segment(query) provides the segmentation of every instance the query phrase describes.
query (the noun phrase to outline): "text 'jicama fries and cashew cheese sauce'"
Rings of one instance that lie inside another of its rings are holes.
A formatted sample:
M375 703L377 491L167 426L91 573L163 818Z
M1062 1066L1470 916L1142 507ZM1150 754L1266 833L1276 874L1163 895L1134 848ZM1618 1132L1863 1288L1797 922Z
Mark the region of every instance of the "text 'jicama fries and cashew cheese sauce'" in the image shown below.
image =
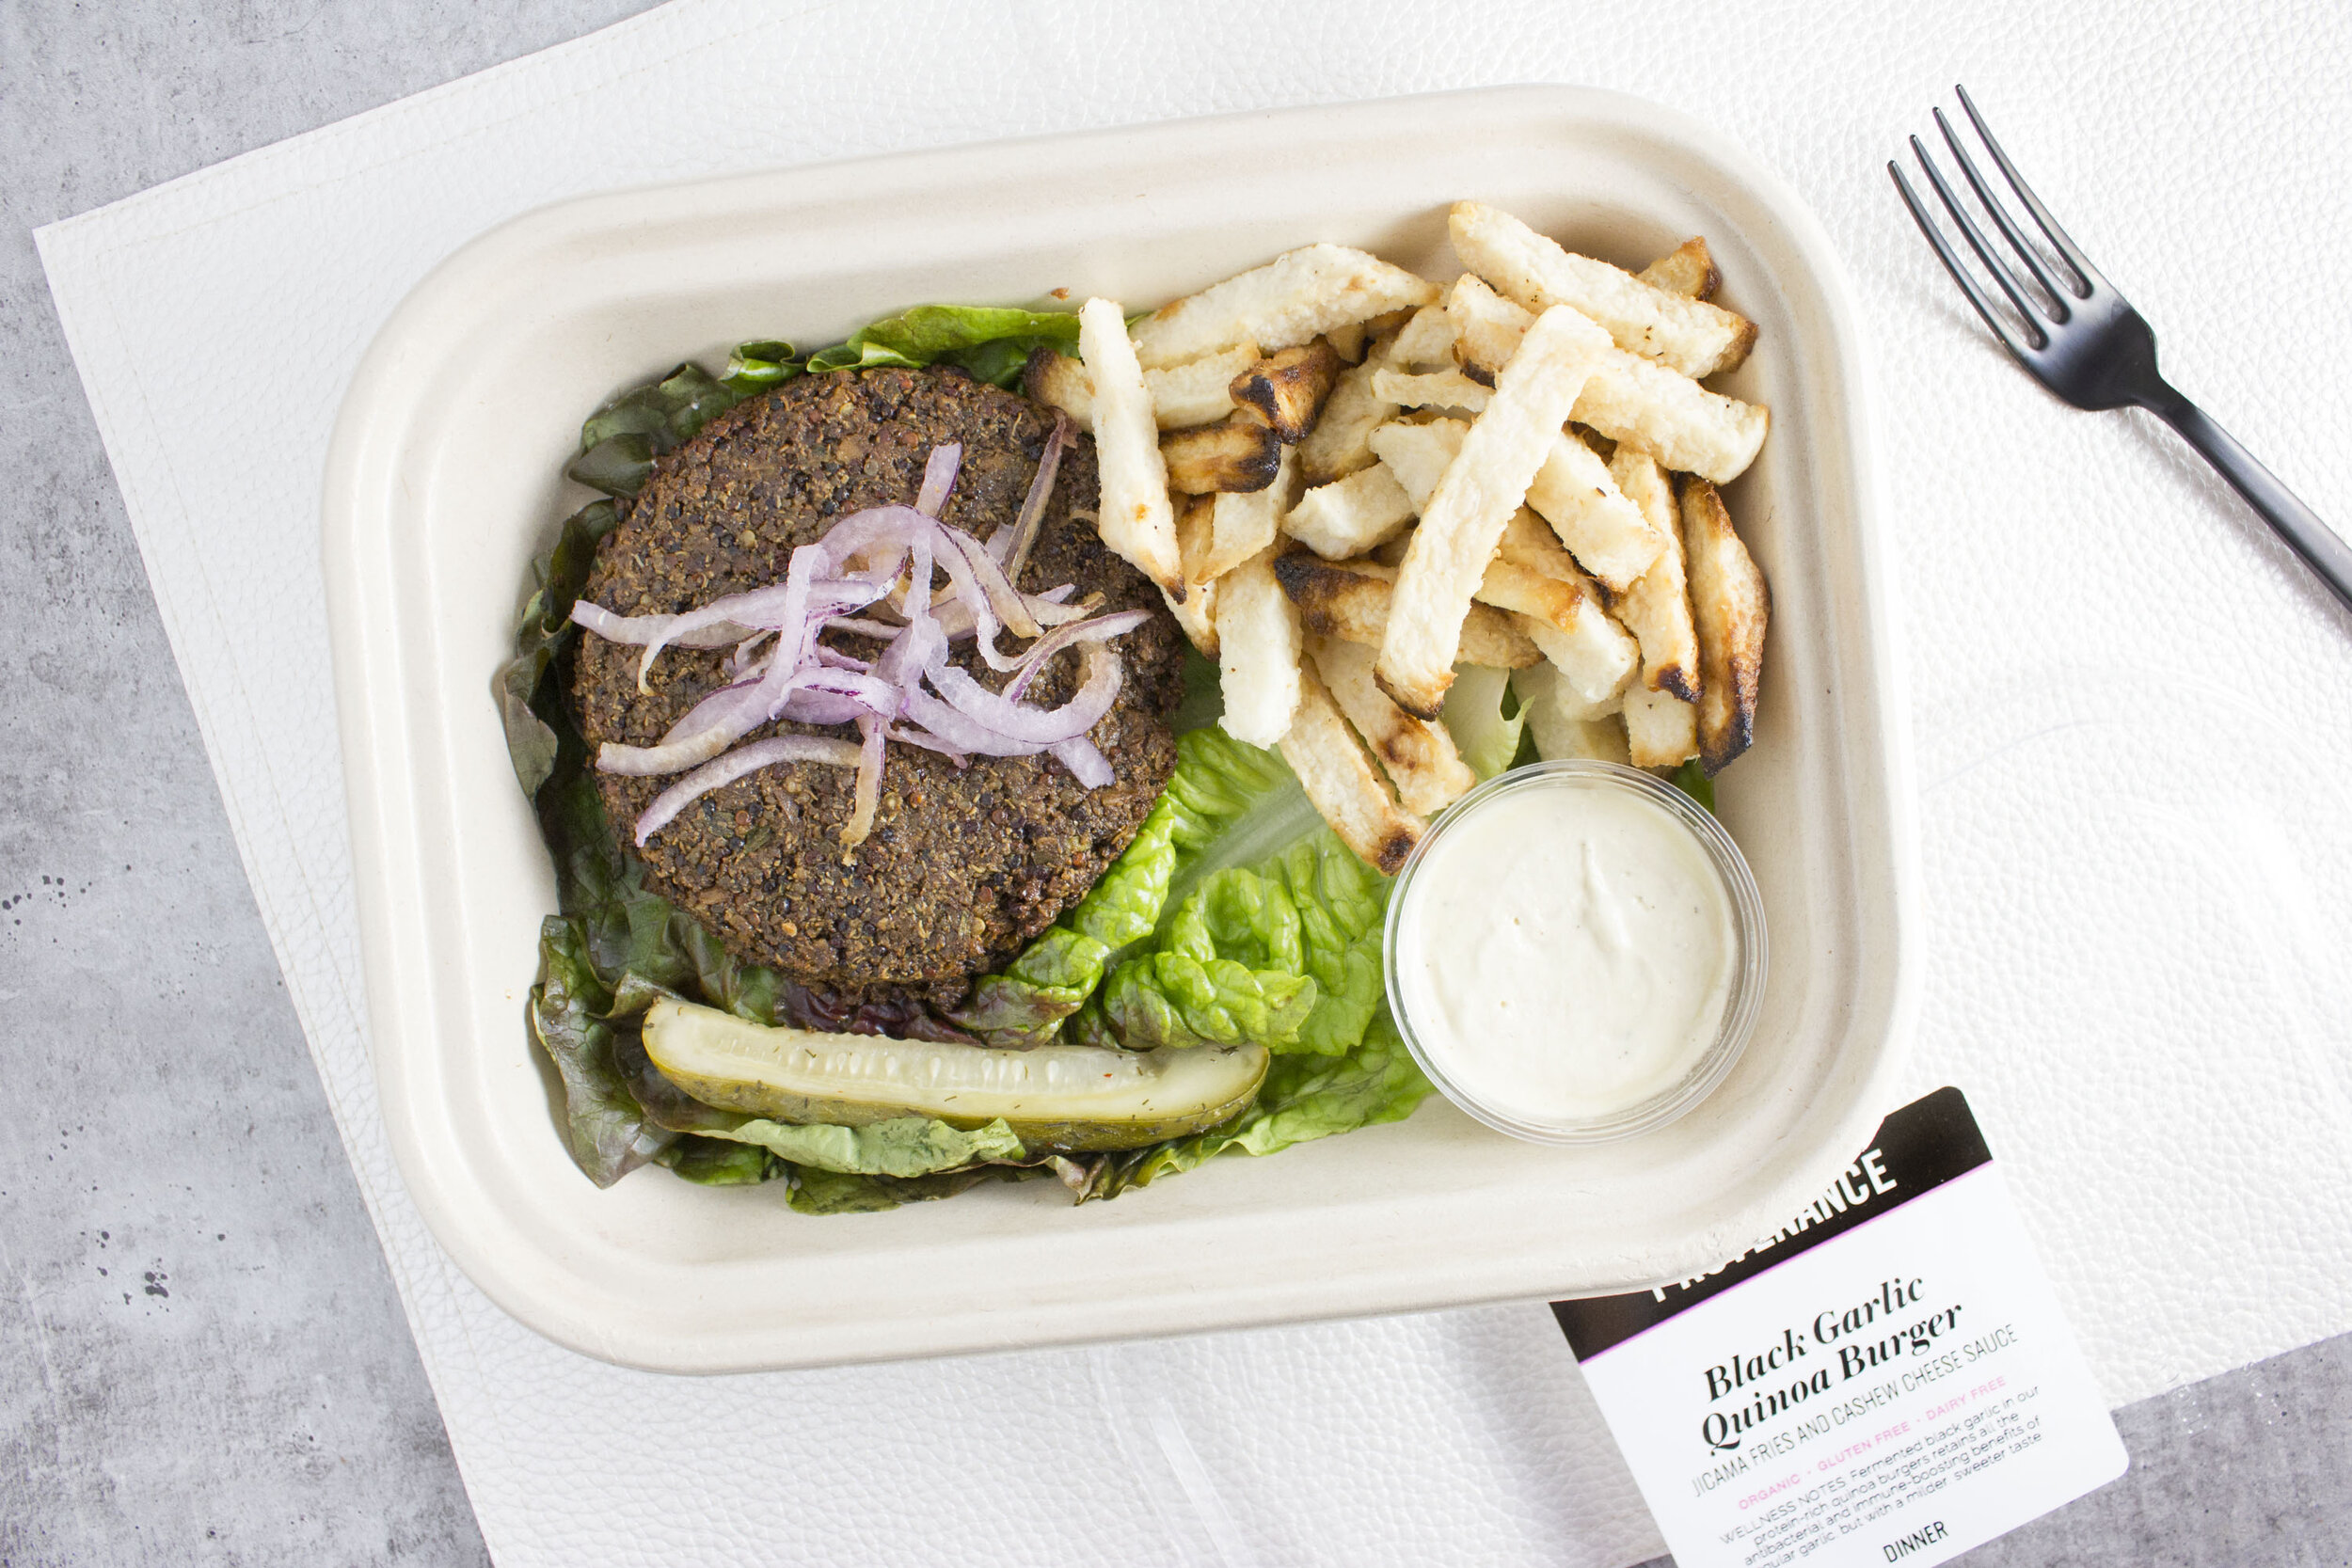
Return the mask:
M1502 1131L1546 1142L1600 1141L1657 1127L1697 1102L1727 1073L1752 1025L1761 988L1765 939L1759 898L1742 857L1709 815L1649 775L1604 762L1561 762L1513 771L1470 795L1434 826L1398 879L1387 929L1390 1000L1406 1039L1424 1069L1460 1107Z

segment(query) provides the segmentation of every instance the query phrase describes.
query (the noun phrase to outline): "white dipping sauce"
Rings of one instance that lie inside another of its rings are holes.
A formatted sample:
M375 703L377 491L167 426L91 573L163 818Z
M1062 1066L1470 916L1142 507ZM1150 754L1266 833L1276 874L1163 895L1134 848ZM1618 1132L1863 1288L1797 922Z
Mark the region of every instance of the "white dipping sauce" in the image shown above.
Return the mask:
M1413 872L1395 945L1401 1003L1430 1062L1470 1097L1517 1119L1545 1125L1618 1115L1679 1084L1716 1040L1732 990L1739 948L1733 906L1722 877L1694 833L1661 805L1606 783L1563 780L1500 793L1445 827Z

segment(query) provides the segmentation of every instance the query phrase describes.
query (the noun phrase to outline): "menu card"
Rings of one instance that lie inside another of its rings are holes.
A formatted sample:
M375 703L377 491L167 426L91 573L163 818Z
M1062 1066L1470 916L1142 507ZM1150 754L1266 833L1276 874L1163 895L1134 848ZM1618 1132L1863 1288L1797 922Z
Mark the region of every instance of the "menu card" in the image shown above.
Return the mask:
M1947 1086L1889 1116L1868 1146L1814 1202L1772 1236L1708 1275L1629 1294L1555 1303L1553 1310L1680 1568L1938 1564L2122 1476L2128 1459L1962 1093Z

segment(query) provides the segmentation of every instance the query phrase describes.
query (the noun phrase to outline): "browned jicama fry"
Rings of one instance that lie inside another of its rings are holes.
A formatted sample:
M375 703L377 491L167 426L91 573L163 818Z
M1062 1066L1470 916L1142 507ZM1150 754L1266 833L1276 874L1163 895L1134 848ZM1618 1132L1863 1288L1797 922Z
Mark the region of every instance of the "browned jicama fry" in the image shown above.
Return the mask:
M1175 531L1180 562L1187 586L1199 586L1210 579L1202 568L1207 560L1213 540L1214 497L1171 492L1171 502L1175 515Z
M1300 671L1301 700L1279 747L1307 796L1342 841L1360 858L1388 876L1400 870L1426 826L1422 819L1400 806L1375 772L1331 695L1313 670Z
M1203 657L1214 659L1220 657L1215 621L1218 583L1207 582L1191 586L1186 598L1180 603L1162 591L1164 600L1180 626L1196 648Z
M1144 386L1152 400L1155 424L1163 431L1193 427L1222 420L1235 411L1230 384L1259 358L1253 344L1244 344L1183 365L1143 372ZM1033 351L1024 372L1024 390L1032 400L1063 410L1082 430L1092 431L1092 386L1082 362L1046 347Z
M1306 342L1347 323L1362 321L1401 307L1425 305L1438 297L1437 286L1359 249L1320 243L1295 250L1162 308L1135 325L1132 336L1138 362L1147 367L1168 367L1247 341L1267 354Z
M1277 558L1274 568L1278 579L1300 610L1303 624L1310 632L1377 647L1386 630L1396 569L1366 561L1333 565L1307 553L1295 552ZM1461 626L1461 658L1466 662L1503 669L1520 669L1539 662L1543 655L1531 639L1514 626L1512 616L1475 603Z
M1570 252L1509 214L1476 202L1458 202L1450 214L1449 231L1457 257L1499 292L1533 311L1566 304L1600 323L1620 348L1693 378L1736 367L1744 359L1756 336L1753 322L1708 302L1663 291L1605 262Z
M1023 390L1032 401L1062 411L1082 430L1092 432L1092 385L1085 367L1077 357L1066 356L1048 346L1032 350L1023 372Z
M1272 571L1274 550L1268 549L1218 578L1216 625L1224 706L1220 724L1232 738L1262 747L1275 746L1288 731L1300 700L1301 616Z
M1606 702L1621 689L1637 661L1636 644L1606 613L1599 590L1532 512L1521 506L1507 519L1496 546L1498 558L1488 565L1476 590L1477 600L1518 616L1518 626L1594 703ZM1373 441L1410 500L1427 506L1440 476L1462 447L1471 427L1458 420L1441 420L1421 425L1391 423L1375 432Z
M1666 537L1666 546L1651 567L1620 598L1614 609L1618 617L1641 644L1644 663L1642 684L1645 689L1671 693L1691 704L1699 699L1699 657L1686 577L1683 547L1671 482L1653 457L1629 448L1620 450L1609 466L1622 491Z
M1447 310L1441 303L1431 303L1417 310L1400 328L1388 355L1388 368L1407 371L1442 368L1453 361L1454 325Z
M1477 784L1476 774L1461 760L1447 728L1406 714L1379 690L1373 675L1374 651L1367 645L1320 636L1308 640L1309 657L1336 703L1388 773L1403 806L1425 816L1438 811Z
M1391 420L1373 431L1368 443L1377 459L1388 468L1406 494L1416 515L1426 505L1448 467L1459 452L1470 427L1467 420L1439 418L1413 422Z
M1663 552L1670 529L1657 527L1624 495L1603 461L1577 437L1564 434L1554 440L1528 493L1527 503L1550 525L1557 537L1586 571L1614 593L1623 593Z
M1215 496L1180 496L1177 499L1176 530L1180 560L1187 586L1187 596L1182 604L1168 599L1170 611L1198 651L1210 659L1219 657L1215 621L1217 585L1202 573L1213 543Z
M1531 509L1521 507L1507 523L1496 558L1564 582L1573 583L1606 601L1606 597L1561 545L1556 536Z
M1653 691L1637 687L1624 694L1622 718L1630 765L1643 768L1674 768L1698 753L1696 706L1670 692Z
M1484 409L1492 396L1490 386L1475 381L1457 370L1449 369L1418 373L1389 370L1376 371L1372 381L1375 396L1403 407L1457 408L1474 413Z
M1209 543L1199 562L1197 575L1188 564L1188 581L1215 580L1271 546L1277 540L1283 520L1297 499L1295 450L1286 446L1279 448L1279 470L1273 483L1257 491L1222 493L1212 499Z
M1327 341L1319 339L1311 343L1285 349L1252 363L1231 380L1228 389L1232 403L1255 411L1285 444L1303 440L1331 390L1341 368L1341 358Z
M1176 544L1168 469L1162 458L1149 398L1117 302L1092 297L1080 309L1080 351L1094 393L1093 409L1101 494L1098 529L1104 546L1135 565L1173 598L1182 600L1185 592Z
M1606 334L1589 319L1567 307L1555 307L1537 318L1498 377L1493 400L1470 429L1424 508L1398 578L1376 672L1382 687L1399 705L1423 719L1438 718L1457 654L1460 626L1510 515L1517 508L1598 356L1610 347Z
M1480 602L1521 616L1521 627L1585 701L1603 704L1620 694L1639 666L1639 649L1632 638L1606 613L1590 580L1567 581L1534 571L1507 560L1489 561L1476 593Z
M1629 759L1625 724L1616 711L1599 709L1576 695L1555 667L1547 661L1514 673L1511 684L1526 710L1528 726L1539 756L1545 760L1588 759L1628 763Z
M1769 589L1761 573L1738 536L1715 487L1702 480L1685 480L1681 499L1682 535L1700 656L1700 695L1697 711L1700 753L1705 771L1713 776L1752 744L1758 694L1762 651L1769 620Z
M1671 469L1696 473L1722 484L1738 476L1754 459L1769 429L1769 410L1709 391L1692 380L1617 349L1602 356L1581 395L1572 416L1613 440L1642 447ZM1463 279L1456 284L1449 303L1476 302L1477 329L1457 336L1455 353L1472 379L1490 375L1511 353L1529 316L1521 308Z
M1259 358L1255 345L1246 342L1181 365L1147 371L1143 380L1152 399L1155 420L1162 431L1189 428L1220 420L1234 412L1235 404L1231 389L1234 378Z
M1299 446L1304 478L1309 485L1318 485L1346 477L1369 466L1374 460L1365 440L1372 430L1396 414L1397 406L1379 399L1372 389L1372 376L1391 366L1394 334L1374 339L1360 363L1341 372L1315 422Z
M1447 291L1446 309L1454 336L1450 352L1457 367L1470 378L1491 387L1495 371L1511 356L1533 314L1501 295L1474 274L1465 274Z
M1385 466L1377 462L1345 478L1307 491L1282 522L1282 531L1328 560L1344 560L1367 552L1398 534L1417 515L1408 496Z
M1272 483L1279 474L1282 446L1272 429L1245 410L1217 423L1172 432L1159 438L1158 447L1171 486L1194 494L1259 491Z
M1666 467L1725 484L1746 470L1761 448L1769 428L1769 409L1712 392L1685 377L1621 352L1607 357L1586 384L1574 417L1621 444L1631 444L1650 452Z
M1710 300L1722 282L1705 237L1694 236L1636 275L1638 278L1664 292L1698 300Z

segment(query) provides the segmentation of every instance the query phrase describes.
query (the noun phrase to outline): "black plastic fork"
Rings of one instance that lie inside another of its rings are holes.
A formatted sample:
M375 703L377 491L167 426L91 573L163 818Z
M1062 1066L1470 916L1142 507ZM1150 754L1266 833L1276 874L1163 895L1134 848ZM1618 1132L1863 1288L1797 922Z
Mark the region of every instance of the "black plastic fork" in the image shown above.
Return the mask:
M2021 320L2014 325L2002 318L1972 271L1953 248L1895 161L1886 166L1907 207L1956 283L2008 351L2055 396L2087 411L2138 406L2161 418L2211 464L2347 607L2352 610L2352 548L2232 436L2161 376L2153 331L2143 318L2080 250L2027 185L1990 131L1963 87L1955 88L1963 107L1999 171L2073 276L2061 279L1987 182L1939 107L1933 118L1970 187L2044 297L2033 300L2030 286L1987 240L1915 135L1909 144L1941 202Z

